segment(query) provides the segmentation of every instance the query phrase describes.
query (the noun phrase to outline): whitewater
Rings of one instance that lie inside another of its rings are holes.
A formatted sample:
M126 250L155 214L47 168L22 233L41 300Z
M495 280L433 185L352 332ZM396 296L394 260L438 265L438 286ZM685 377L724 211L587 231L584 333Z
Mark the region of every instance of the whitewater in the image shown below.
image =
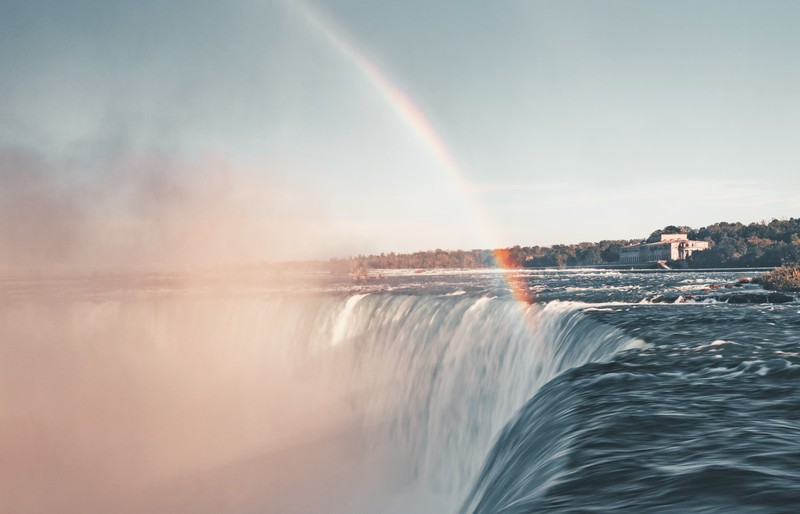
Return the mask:
M751 272L626 273L597 270L387 272L364 283L320 274L153 274L55 278L8 278L0 281L0 442L0 512L476 512L793 512L800 508L800 349L800 305L794 297L785 303L736 303L730 299L759 288L738 280ZM534 303L516 301L508 274L532 291Z

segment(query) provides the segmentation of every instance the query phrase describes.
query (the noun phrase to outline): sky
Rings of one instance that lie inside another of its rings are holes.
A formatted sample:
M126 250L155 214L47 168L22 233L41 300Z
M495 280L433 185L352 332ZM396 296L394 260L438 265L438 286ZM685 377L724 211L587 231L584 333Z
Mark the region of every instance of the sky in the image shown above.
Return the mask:
M161 2L149 0L2 0L0 10L0 267L31 263L159 263L303 259L396 251L477 248L639 238L667 225L703 226L720 221L748 222L797 216L800 208L800 4L792 1L524 1L204 0Z

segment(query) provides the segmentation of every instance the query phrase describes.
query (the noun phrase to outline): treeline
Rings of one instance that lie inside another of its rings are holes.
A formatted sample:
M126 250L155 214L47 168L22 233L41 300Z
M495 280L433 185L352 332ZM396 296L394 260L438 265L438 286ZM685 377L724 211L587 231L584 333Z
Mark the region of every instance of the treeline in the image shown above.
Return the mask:
M517 268L587 266L619 263L620 248L631 244L660 241L661 234L686 233L690 239L710 241L709 250L695 253L688 263L689 267L698 268L731 267L770 267L800 261L800 219L791 218L787 220L775 220L749 224L720 222L700 229L671 225L653 232L645 239L623 240L606 240L595 243L589 242L567 245L539 246L518 246L496 250L444 250L440 249L403 254L394 252L332 259L325 263L303 263L305 268L322 267L338 273L358 273L370 269L482 268L499 266Z
M598 243L583 243L570 245L538 246L523 247L519 246L492 251L488 250L459 250L451 251L438 249L405 254L393 252L386 254L350 257L343 259L332 259L327 263L330 270L338 272L351 272L364 269L420 269L443 268L487 268L499 266L510 268L537 267L558 267L615 263L619 261L619 250L622 246L642 241L602 241Z
M328 261L328 266L332 271L341 272L352 272L357 269L420 269L443 268L480 268L493 267L495 263L492 254L489 250L461 250L449 251L437 249L430 251L423 251L406 254L392 252L366 256L362 255L341 259L335 258Z
M555 245L548 247L535 246L519 248L519 252L514 252L514 258L510 261L517 267L545 267L584 266L602 264L619 263L620 248L627 245L641 242L641 240L605 240L597 243L586 242L570 245Z
M695 253L687 263L691 268L743 267L771 267L800 261L800 218L789 219L755 222L750 224L721 222L697 229L686 226L671 225L653 232L644 242L658 242L662 234L686 233L690 239L711 242L708 250ZM619 261L619 248L624 245L643 242L640 240L623 241L603 241L599 243L582 243L578 245L557 245L545 248L533 247L521 249L524 256L521 266L565 266L615 263Z
M697 230L689 229L686 233L693 239L710 241L712 244L709 250L694 254L689 266L699 268L722 267L759 267L778 266L789 263L796 263L800 258L800 218L791 218L787 220L775 220L749 224L720 222Z

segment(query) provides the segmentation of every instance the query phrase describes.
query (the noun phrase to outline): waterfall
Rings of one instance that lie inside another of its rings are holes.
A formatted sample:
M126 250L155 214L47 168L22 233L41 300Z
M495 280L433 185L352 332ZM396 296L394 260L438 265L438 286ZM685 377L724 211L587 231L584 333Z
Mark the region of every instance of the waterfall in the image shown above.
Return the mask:
M193 290L50 298L9 302L0 309L0 331L3 335L2 386L16 394L0 396L6 419L4 438L19 451L31 474L53 483L26 485L33 488L52 487L50 498L91 511L93 506L79 502L121 489L133 495L140 488L325 436L334 429L355 422L367 429L369 452L389 447L407 458L414 481L447 498L453 510L477 474L494 440L513 415L540 387L565 369L608 357L631 342L629 337L610 327L589 320L568 302L532 306L488 296L375 293L352 295L298 293L206 292ZM60 471L47 467L53 462L64 462ZM55 508L45 504L38 511Z

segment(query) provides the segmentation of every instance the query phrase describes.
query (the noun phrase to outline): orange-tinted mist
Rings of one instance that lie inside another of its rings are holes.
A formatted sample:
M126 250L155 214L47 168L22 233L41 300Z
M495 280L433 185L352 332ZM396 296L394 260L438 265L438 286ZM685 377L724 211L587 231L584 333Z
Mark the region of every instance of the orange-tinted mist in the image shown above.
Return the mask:
M528 304L533 303L535 299L534 295L530 288L526 279L518 274L511 272L504 275L505 280L512 294L516 300ZM497 249L492 252L495 263L500 267L507 270L512 270L516 268L518 264L512 260L512 256L508 249Z

